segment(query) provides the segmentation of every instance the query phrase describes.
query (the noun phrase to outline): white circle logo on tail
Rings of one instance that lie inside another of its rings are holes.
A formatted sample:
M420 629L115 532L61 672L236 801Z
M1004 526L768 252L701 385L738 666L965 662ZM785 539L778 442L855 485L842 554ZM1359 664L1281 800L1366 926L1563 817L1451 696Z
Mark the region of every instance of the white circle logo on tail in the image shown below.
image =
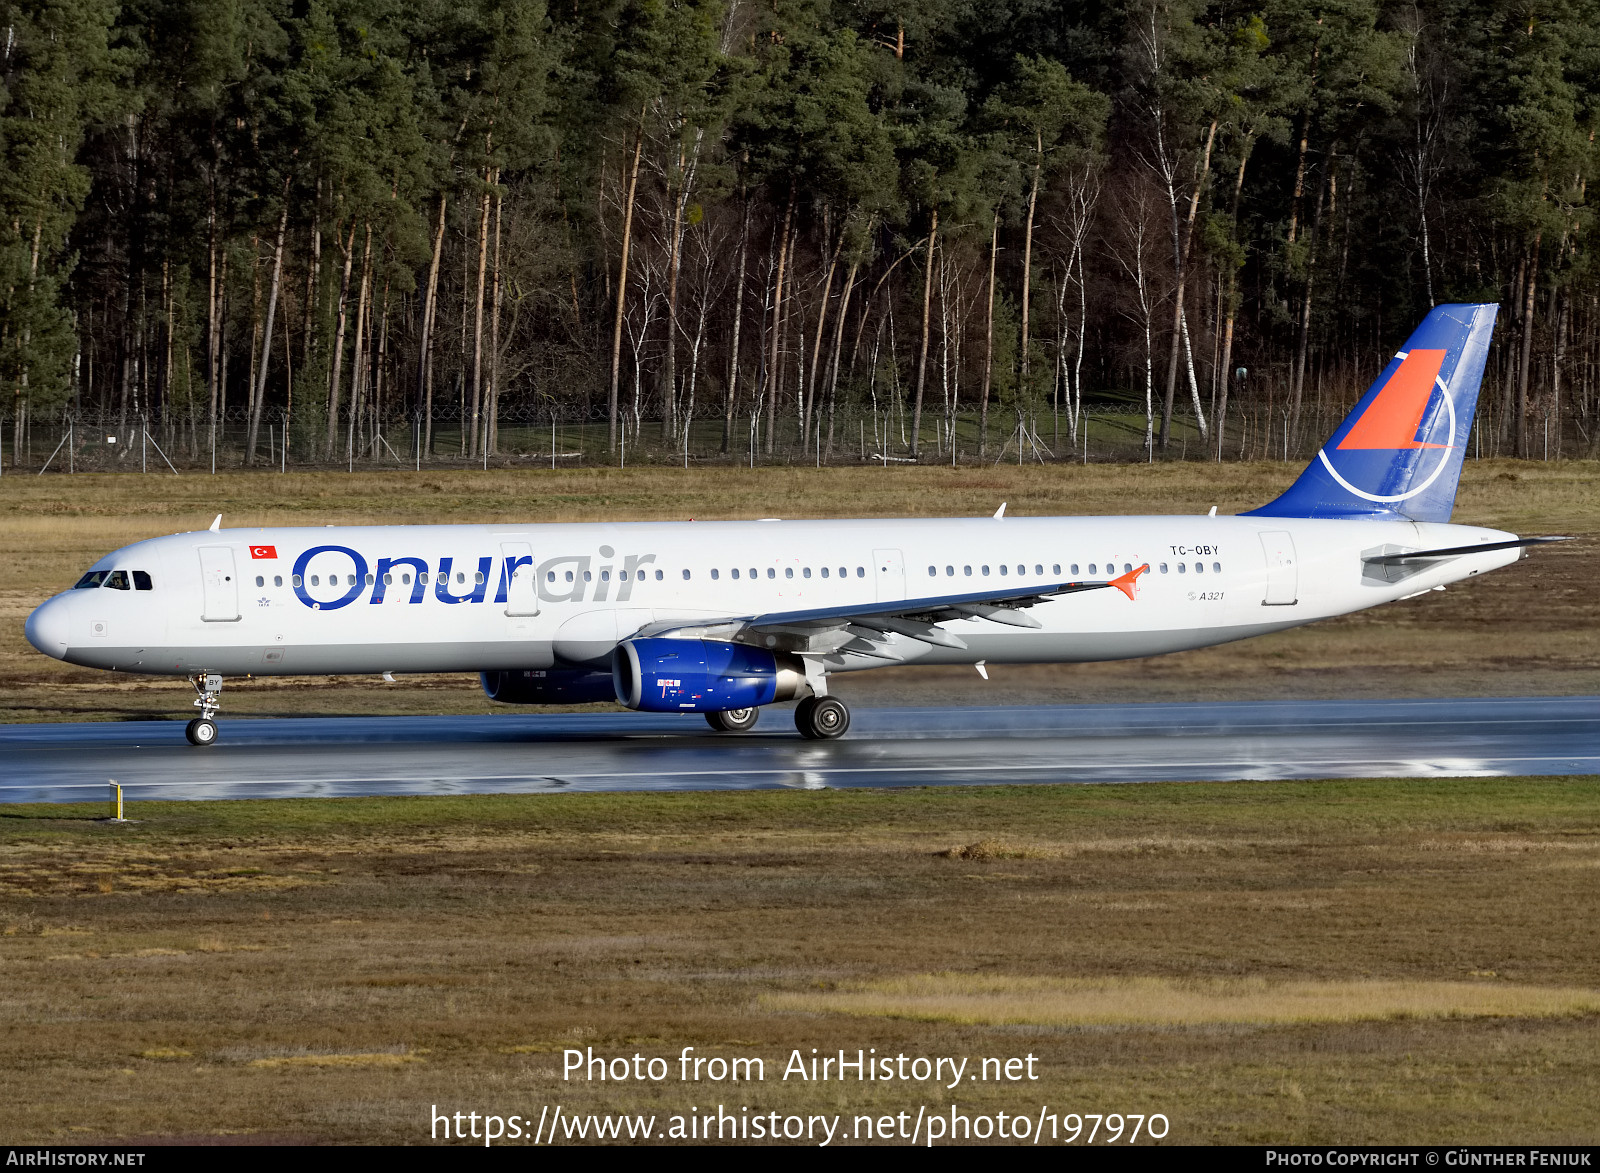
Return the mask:
M1324 446L1317 455L1331 476L1346 490L1365 500L1389 505L1423 494L1445 470L1452 445L1419 441L1415 439L1435 386L1442 395L1449 425L1447 435L1453 440L1456 432L1457 418L1452 393L1439 374L1447 351L1440 349L1419 349L1398 354L1401 364L1346 433L1335 450L1403 452L1434 449L1441 453L1432 471L1418 483L1398 495L1379 495L1352 484L1335 466Z

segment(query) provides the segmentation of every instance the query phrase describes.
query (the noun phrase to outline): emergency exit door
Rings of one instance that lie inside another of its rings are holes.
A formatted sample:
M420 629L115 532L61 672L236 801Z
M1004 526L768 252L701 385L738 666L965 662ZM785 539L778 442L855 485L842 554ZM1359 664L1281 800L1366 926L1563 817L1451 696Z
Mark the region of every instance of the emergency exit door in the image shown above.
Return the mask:
M507 586L505 614L509 616L535 616L539 614L537 571L530 544L523 542L502 542L501 547L507 575Z
M882 549L873 551L876 586L876 601L896 601L906 599L906 581L902 552L897 549Z

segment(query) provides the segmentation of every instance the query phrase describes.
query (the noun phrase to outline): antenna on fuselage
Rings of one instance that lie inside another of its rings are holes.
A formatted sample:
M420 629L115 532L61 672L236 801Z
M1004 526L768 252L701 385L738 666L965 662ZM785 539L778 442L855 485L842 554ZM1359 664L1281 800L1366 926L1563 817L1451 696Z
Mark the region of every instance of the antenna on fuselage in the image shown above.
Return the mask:
M222 518L222 514L219 513L208 528L208 532L219 532Z
M1006 503L1003 502L996 511L993 516L994 519L1002 519L1004 516L1006 507Z

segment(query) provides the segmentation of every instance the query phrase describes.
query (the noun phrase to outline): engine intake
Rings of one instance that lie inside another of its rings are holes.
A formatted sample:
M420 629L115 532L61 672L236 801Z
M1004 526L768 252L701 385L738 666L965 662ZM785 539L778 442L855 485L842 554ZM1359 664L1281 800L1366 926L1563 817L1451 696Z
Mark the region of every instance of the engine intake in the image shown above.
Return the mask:
M611 673L601 671L569 670L494 670L480 673L480 681L487 696L493 701L510 704L580 704L615 700Z
M803 663L798 656L725 641L693 639L641 638L619 643L613 657L613 679L616 699L630 709L659 712L720 712L764 705L809 694Z

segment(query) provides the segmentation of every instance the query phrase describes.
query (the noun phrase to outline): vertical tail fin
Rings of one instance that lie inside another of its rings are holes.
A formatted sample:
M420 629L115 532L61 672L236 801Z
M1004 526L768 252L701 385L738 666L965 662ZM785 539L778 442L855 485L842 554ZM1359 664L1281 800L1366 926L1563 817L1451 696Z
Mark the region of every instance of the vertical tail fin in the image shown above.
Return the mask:
M1468 444L1497 309L1495 305L1452 304L1434 307L1294 484L1276 500L1250 515L1311 518L1377 517L1448 523Z

